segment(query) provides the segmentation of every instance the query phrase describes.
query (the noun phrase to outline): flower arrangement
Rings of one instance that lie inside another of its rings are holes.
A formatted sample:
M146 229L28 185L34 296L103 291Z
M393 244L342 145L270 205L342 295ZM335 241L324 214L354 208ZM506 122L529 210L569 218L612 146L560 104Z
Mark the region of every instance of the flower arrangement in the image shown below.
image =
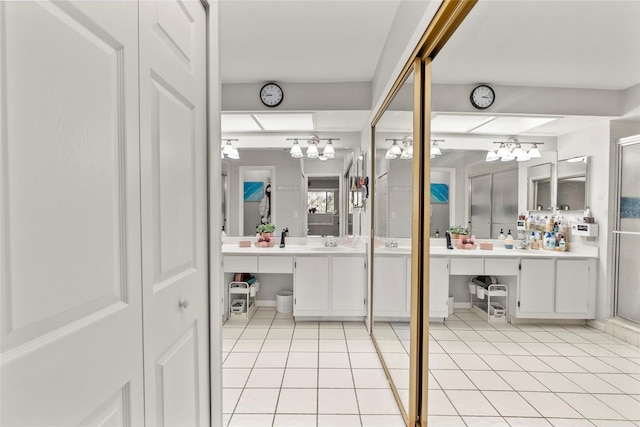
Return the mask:
M257 230L257 232L261 234L266 233L272 233L275 231L275 227L273 224L269 223L266 223L258 225Z
M469 230L461 225L456 226L450 227L448 231L453 239L457 239L459 235L467 235L470 233Z
M265 223L258 225L256 230L260 234L256 242L256 246L261 247L270 247L274 246L274 242L272 234L275 230L275 226L270 223Z

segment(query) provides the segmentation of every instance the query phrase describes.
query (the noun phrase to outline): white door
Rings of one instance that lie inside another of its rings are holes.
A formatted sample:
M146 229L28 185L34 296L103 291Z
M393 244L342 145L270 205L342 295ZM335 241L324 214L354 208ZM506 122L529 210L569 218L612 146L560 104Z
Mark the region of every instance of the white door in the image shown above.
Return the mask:
M430 260L429 277L429 317L431 318L448 317L449 280L448 263L448 258L432 258Z
M143 425L142 331L139 184L137 3L131 2L0 2L0 101L1 289L0 426Z
M348 315L355 316L365 316L365 269L364 258L351 256L346 257L332 256L332 273L331 278L332 302L331 306L332 310L344 312L349 312Z
M407 285L405 271L405 257L399 256L384 256L376 255L374 261L374 274L375 280L373 283L373 304L374 316L379 320L385 317L399 317L404 316L409 317L409 312L406 308L408 298L406 295Z
M294 315L303 315L307 312L325 312L329 310L329 256L323 256L321 257L297 257L295 263L296 266L294 274L295 285L294 294Z
M140 1L140 121L142 224L145 388L145 406L146 424L150 426L200 426L209 424L208 357L208 328L206 167L207 155L206 125L206 13L200 1Z
M522 259L518 295L518 305L517 312L524 317L528 314L547 314L554 313L555 266L554 259Z
M589 309L590 285L590 260L563 260L559 259L556 263L555 294L555 309L556 313L581 314L588 316Z

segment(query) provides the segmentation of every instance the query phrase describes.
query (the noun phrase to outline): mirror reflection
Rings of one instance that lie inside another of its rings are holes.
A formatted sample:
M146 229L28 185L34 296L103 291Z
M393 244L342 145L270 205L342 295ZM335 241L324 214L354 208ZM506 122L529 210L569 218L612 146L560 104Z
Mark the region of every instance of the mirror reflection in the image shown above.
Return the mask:
M528 194L528 209L530 210L549 211L553 209L552 198L552 163L546 163L527 168Z
M373 260L373 334L383 359L389 370L393 385L402 401L404 412L408 413L409 388L410 336L411 269L411 238L412 224L413 122L412 118L413 102L413 79L409 76L377 124L374 135L373 206L374 235Z
M588 185L587 172L588 164L586 155L574 158L558 161L557 168L557 207L561 210L585 210L589 204L587 199L588 191Z

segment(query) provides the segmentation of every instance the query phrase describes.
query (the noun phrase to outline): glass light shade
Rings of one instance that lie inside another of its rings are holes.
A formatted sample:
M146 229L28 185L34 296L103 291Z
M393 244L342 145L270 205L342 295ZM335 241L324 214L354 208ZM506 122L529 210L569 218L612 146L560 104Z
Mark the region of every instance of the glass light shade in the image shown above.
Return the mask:
M397 155L393 153L391 149L387 149L385 153L385 159L389 160L396 159L397 157Z
M507 151L506 155L503 155L500 160L504 162L513 160L516 158L512 153Z
M328 159L332 159L335 158L335 154L327 153L323 152L323 154L322 155Z
M520 144L517 144L513 150L512 153L516 158L520 157L524 152Z
M290 150L290 153L291 157L296 158L302 158L303 156L302 150L298 142L299 141L294 141L294 142Z
M402 151L401 147L398 145L396 141L394 141L393 144L390 149L391 153L392 153L396 156L401 155Z
M310 142L307 149L306 156L309 158L317 158L319 157L319 153L318 148L316 144L312 142Z
M323 154L319 156L318 159L323 162L327 161L329 158L327 157Z
M402 159L412 159L413 156L411 155L413 154L408 151L408 148L404 148L406 149L403 149L400 157Z
M431 154L433 154L437 156L441 155L442 153L437 142L434 142L431 146Z
M430 158L432 159L436 157L436 155L432 153L431 155L430 153Z
M535 158L539 158L542 157L539 148L536 146L538 145L534 143L530 150L529 150L528 154L531 159Z
M225 155L229 156L229 155L232 151L234 149L231 143L231 141L227 141L222 150L222 153Z
M328 155L334 155L335 157L335 149L333 145L331 140L329 140L324 148L323 153L323 155L327 156Z
M523 161L527 161L530 160L530 157L528 153L523 150L523 152L518 156L516 156L516 160L519 162Z
M497 151L488 151L485 160L486 162L490 162L498 160L499 158L496 152Z
M231 152L226 156L231 159L237 160L240 158L239 154L238 149L234 148L232 148Z
M509 153L509 152L504 143L501 143L497 152L498 157L502 157Z

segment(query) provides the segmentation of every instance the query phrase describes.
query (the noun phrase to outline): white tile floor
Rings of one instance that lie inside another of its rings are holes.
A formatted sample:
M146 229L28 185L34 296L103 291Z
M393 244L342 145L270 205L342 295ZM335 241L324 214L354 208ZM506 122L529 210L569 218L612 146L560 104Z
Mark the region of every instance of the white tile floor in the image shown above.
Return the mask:
M445 324L430 324L429 426L592 427L613 427L640 426L640 349L589 327L577 325L489 325L471 313L462 311L449 318ZM223 326L223 404L225 427L276 426L377 426L392 427L404 425L374 348L362 322L294 322L290 315L277 314L274 309L260 308L251 321L231 320ZM402 392L406 391L405 371L408 343L403 324L380 324L378 341L385 341L385 359Z

